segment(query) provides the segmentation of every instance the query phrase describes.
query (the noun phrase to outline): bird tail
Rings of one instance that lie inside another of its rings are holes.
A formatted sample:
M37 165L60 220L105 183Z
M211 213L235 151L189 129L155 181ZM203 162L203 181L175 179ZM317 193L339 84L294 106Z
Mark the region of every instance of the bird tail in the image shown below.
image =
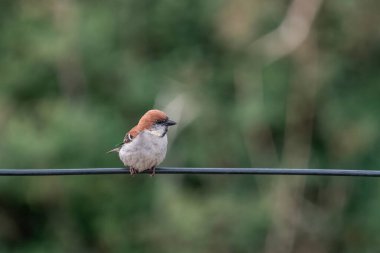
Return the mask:
M119 152L121 148L124 143L122 143L116 146L116 147L112 149L105 153L107 153L117 152L118 153Z
M116 152L118 153L120 150L120 148L119 147L112 149L105 153L109 153Z

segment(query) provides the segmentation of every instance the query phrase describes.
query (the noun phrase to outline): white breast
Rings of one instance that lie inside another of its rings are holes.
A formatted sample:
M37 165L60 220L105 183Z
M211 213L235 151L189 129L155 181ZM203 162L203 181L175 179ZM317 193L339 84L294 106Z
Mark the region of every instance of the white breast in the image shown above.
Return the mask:
M151 168L156 166L162 162L165 157L167 149L167 134L162 137L150 132L146 130L137 135L130 143L124 144L120 150L119 155L121 160L125 166L129 166L134 168L140 172Z

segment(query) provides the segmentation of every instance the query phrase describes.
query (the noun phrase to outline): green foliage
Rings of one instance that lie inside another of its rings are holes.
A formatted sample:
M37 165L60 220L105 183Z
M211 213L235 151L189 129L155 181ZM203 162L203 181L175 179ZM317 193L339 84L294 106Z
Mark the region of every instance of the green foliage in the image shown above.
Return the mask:
M379 67L380 61L378 2L374 1L324 1L305 40L284 55L279 54L306 25L301 12L295 35L281 25L286 15L291 15L289 1L151 0L133 1L48 1L17 0L1 2L0 9L0 168L53 168L118 167L122 164L115 155L105 153L122 139L126 131L133 126L145 111L154 107L165 109L180 124L169 133L169 150L163 166L224 167L303 167L380 169ZM373 252L378 251L380 226L378 195L380 184L376 179L301 177L270 177L158 175L153 178L147 176L110 175L110 176L0 177L0 252ZM284 36L263 45L259 43L277 31Z

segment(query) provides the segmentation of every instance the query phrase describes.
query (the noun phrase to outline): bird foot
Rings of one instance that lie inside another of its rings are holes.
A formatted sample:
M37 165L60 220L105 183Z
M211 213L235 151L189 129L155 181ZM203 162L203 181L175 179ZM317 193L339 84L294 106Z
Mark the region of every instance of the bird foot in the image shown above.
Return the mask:
M130 175L135 176L133 175L138 173L138 172L135 168L131 167L129 168L130 172Z
M149 175L152 177L155 175L155 171L156 167L155 166L149 169L149 170L153 172Z

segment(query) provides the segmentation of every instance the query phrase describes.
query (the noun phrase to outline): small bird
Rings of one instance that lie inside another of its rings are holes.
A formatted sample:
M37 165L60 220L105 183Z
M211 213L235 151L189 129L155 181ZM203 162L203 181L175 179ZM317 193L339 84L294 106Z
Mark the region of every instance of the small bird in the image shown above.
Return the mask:
M151 170L153 176L155 173L155 168L164 160L167 149L167 135L168 127L171 126L176 125L176 122L169 119L165 113L159 110L148 110L143 116L142 116L137 125L130 130L125 136L123 142L113 149L108 152L117 152L121 161L122 161L124 165L129 167L131 175L147 170Z

